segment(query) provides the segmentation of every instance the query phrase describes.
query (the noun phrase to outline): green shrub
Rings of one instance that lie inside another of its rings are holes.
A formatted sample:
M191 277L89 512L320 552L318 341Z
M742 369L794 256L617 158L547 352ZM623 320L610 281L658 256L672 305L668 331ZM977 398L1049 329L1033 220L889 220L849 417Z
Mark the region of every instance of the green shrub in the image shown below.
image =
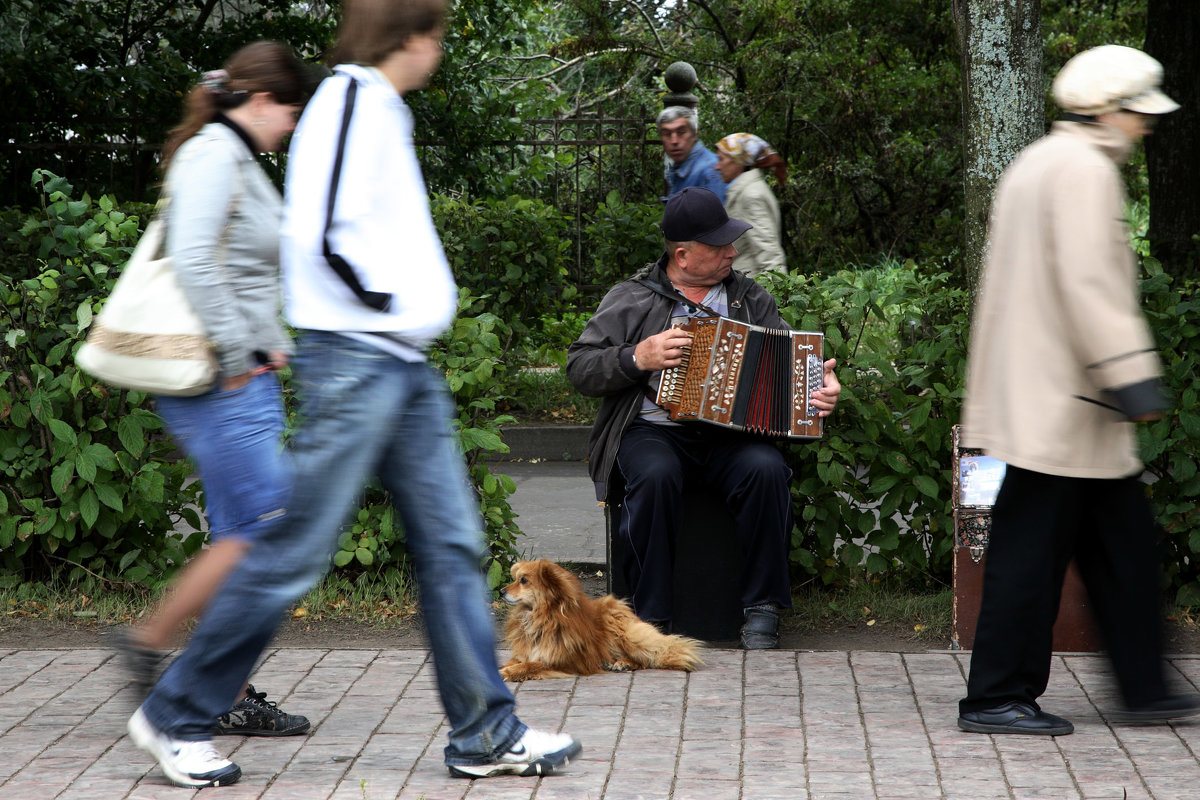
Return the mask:
M1164 364L1164 378L1176 408L1161 420L1137 426L1143 458L1152 481L1148 488L1152 503L1165 534L1163 542L1165 573L1176 603L1185 606L1200 606L1200 507L1200 403L1195 378L1200 370L1200 327L1197 323L1200 303L1196 298L1197 281L1191 278L1176 279L1164 273L1158 261L1146 255L1141 261L1146 276L1142 281L1143 305L1151 322Z
M793 328L824 332L826 356L838 359L837 374L843 388L837 411L826 421L825 435L818 443L787 445L787 458L795 476L793 486L797 526L793 536L792 563L826 583L841 583L862 572L901 574L914 581L948 578L952 540L949 458L952 426L958 419L963 385L968 317L966 292L953 286L949 273L923 275L911 261L872 269L846 270L816 280L801 275L765 276L787 321Z
M585 251L591 257L592 271L589 278L597 284L598 292L597 301L614 284L630 276L646 264L657 259L663 253L663 240L659 225L663 211L662 203L634 203L624 202L617 191L611 191L591 216L584 230Z
M431 205L434 218L456 281L473 292L476 298L469 313L489 312L503 321L520 335L527 334L544 314L562 312L576 295L576 289L567 279L567 262L571 240L567 215L541 202L513 196L479 200L433 195Z
M2 235L10 245L0 262L0 325L4 332L0 358L0 580L9 583L52 578L88 588L97 580L118 580L157 588L203 544L205 534L167 535L183 520L194 530L202 527L195 506L202 501L199 483L188 483L192 466L178 459L147 394L114 390L76 369L73 355L137 240L140 217L120 210L112 197L74 199L69 182L40 169L32 180L43 201L40 211L22 217L20 230L5 229ZM496 403L504 397L505 352L513 333L503 321L489 313L469 315L480 303L468 290L460 291L460 316L436 345L430 360L443 371L458 404L458 432L478 498L490 553L489 580L497 587L518 553L514 539L520 533L506 499L516 488L510 477L490 473L483 459L506 449L498 427L512 418L496 413ZM408 568L402 528L385 493L372 488L340 539L334 567L344 570ZM8 211L0 222L16 223L18 215Z
M201 546L203 535L169 535L181 520L200 527L194 509L198 487L185 485L189 467L170 458L172 448L146 394L113 391L76 369L73 356L103 298L108 295L119 266L125 262L139 233L139 217L120 210L112 197L74 199L69 182L40 169L31 181L41 200L40 210L26 217L0 272L0 327L5 333L0 355L0 569L10 581L41 579L53 574L88 589L99 578L155 585L161 582Z
M843 390L837 411L827 420L825 436L817 443L787 445L788 460L796 476L793 490L797 519L791 558L797 568L828 584L844 585L860 572L898 574L907 581L948 580L953 538L950 462L951 426L958 421L963 396L969 318L967 293L953 285L948 273L924 274L910 262L810 279L802 276L766 276L787 321L796 328L825 331L827 356L836 357ZM1149 483L1147 490L1164 533L1164 572L1175 604L1200 606L1200 394L1194 378L1200 370L1200 301L1196 300L1197 281L1167 276L1154 258L1143 256L1142 302L1163 357L1165 381L1177 407L1161 420L1137 426Z

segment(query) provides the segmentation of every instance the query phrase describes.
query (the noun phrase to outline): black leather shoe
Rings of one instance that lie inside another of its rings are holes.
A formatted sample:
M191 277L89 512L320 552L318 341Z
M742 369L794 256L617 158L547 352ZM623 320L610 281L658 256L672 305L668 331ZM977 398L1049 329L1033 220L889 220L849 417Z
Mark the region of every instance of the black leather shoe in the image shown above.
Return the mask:
M765 650L778 648L779 639L778 635L779 615L776 605L761 605L744 609L745 622L740 632L740 638L743 649L750 650Z
M1073 733L1074 727L1070 721L1038 710L1028 703L1013 701L987 710L967 712L960 715L958 719L958 725L963 731L993 734L1015 734L1057 736Z
M1128 724L1151 724L1200 714L1200 694L1185 694L1169 696L1145 705L1127 708L1121 711L1113 713L1113 721Z

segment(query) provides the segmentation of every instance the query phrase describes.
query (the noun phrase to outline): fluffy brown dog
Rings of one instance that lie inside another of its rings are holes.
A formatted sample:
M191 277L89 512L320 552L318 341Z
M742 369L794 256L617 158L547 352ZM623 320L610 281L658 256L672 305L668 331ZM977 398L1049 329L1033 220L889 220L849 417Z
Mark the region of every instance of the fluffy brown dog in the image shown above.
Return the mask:
M625 602L609 595L595 600L586 595L578 579L568 571L548 560L518 562L510 568L514 581L502 591L504 600L512 606L507 617L506 638L514 656L499 669L503 679L516 682L534 679L561 678L595 674L605 671L624 671L647 668L692 671L703 663L697 653L699 642L681 636L661 634L654 626L639 619Z

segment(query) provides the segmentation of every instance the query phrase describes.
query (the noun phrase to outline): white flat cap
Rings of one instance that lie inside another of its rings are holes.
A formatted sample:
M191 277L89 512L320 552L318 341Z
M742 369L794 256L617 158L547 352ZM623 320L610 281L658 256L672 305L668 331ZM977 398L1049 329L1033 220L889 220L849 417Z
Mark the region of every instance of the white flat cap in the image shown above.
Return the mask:
M1068 61L1054 79L1053 94L1058 105L1068 112L1091 116L1122 110L1146 114L1167 114L1181 107L1159 89L1163 73L1162 66L1156 59L1137 49L1116 45L1104 45L1079 53Z

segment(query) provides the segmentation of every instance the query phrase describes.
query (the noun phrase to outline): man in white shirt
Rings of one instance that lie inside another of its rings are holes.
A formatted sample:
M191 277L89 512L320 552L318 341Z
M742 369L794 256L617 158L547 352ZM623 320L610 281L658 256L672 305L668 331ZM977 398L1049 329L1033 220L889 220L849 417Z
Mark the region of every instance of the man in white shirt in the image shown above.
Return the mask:
M546 775L569 762L582 748L571 736L530 730L514 715L515 700L498 673L493 625L480 566L485 547L473 497L451 422L457 411L441 375L425 359L425 348L449 325L457 308L457 289L435 230L412 140L412 117L402 97L426 84L441 60L446 0L357 0L344 4L344 17L333 59L336 69L314 96L293 137L287 177L283 248L286 317L301 332L295 370L301 404L295 450L297 477L291 534L309 554L310 567L298 563L295 574L318 577L357 496L372 475L391 493L405 526L406 545L414 563L441 697L451 728L444 759L452 776L478 778L501 774Z

